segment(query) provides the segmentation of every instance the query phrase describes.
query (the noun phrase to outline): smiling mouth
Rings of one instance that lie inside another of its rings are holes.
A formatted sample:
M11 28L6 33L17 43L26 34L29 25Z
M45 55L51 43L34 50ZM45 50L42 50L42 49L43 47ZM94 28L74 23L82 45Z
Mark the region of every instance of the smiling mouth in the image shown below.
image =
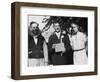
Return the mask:
M56 28L56 32L60 32L60 31L59 27L57 30Z

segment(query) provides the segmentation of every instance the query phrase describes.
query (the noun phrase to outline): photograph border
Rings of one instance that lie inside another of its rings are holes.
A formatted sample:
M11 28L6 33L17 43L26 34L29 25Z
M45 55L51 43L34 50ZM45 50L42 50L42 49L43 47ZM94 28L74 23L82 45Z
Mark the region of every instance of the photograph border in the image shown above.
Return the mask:
M47 78L63 77L76 76L92 75L97 75L97 66L98 68L97 63L97 43L98 39L97 32L98 31L97 26L97 7L88 6L84 6L70 5L51 4L35 3L19 2L15 2L11 4L11 78L16 80L31 79ZM87 11L93 10L94 12L94 16L95 14L94 19L94 56L95 54L94 59L94 72L85 72L71 73L67 73L51 74L35 75L26 75L24 76L20 75L20 8L23 7L33 7L46 8L50 8L65 9L70 9L85 10L89 10Z

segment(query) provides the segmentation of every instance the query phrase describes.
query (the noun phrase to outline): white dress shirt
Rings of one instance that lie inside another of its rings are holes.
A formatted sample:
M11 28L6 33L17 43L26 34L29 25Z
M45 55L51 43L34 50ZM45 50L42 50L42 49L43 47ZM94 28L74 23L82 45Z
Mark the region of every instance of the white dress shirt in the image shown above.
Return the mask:
M56 36L57 34L58 39L60 39L60 36L61 32L57 32L59 33L55 32Z
M38 38L33 36L34 41L37 46L37 44Z

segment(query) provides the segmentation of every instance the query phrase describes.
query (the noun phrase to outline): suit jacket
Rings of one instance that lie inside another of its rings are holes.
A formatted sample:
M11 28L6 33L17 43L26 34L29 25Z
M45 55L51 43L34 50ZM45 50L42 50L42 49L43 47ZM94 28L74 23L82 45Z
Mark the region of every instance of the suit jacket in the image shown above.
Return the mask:
M48 46L49 50L49 52L54 54L55 53L56 53L52 47L53 43L54 44L60 43L61 36L63 35L64 37L63 39L62 37L62 42L63 42L66 49L66 53L67 52L71 49L72 49L70 43L69 37L66 35L62 34L61 33L59 40L56 34L54 32L49 38Z
M61 36L63 35L65 37L62 38L62 42L63 42L66 50L65 53L63 53L63 56L66 56L67 58L67 56L72 48L71 49L70 41L68 35L65 35L61 33L60 35L60 39L58 39L57 35L55 33L53 34L49 37L48 47L49 51L49 61L52 61L52 56L57 55L57 56L61 54L62 54L62 52L55 52L55 50L56 49L52 48L53 43L54 44L60 43ZM60 56L57 62L59 62L61 57ZM55 62L57 60L56 58ZM53 58L54 59L57 57ZM62 60L64 60L63 58Z
M37 46L35 43L33 37L29 35L28 38L28 49L29 55L28 53L28 58L44 58L43 51L43 49L44 37L43 38L40 34L37 38L38 39L37 44Z

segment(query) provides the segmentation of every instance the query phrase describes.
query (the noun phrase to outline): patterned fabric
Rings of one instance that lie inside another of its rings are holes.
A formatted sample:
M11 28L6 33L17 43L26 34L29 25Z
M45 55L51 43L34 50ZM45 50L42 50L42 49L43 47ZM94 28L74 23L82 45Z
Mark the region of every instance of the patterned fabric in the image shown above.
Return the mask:
M74 57L73 55L74 59L73 57L74 63L75 64L87 64L88 60L87 58L86 51L84 48L86 48L86 39L87 41L86 36L84 33L80 32L79 32L76 34L71 36L69 35L71 45L74 51L74 55L73 53ZM81 50L82 49L84 50ZM79 50L79 51L78 52L78 50Z
M77 65L81 65L89 63L88 62L86 52L85 48L84 50L74 52L74 64Z
M76 33L78 34L72 35L72 37L70 37L70 41L73 49L76 50L80 49L85 48L86 39L86 35L81 32Z

